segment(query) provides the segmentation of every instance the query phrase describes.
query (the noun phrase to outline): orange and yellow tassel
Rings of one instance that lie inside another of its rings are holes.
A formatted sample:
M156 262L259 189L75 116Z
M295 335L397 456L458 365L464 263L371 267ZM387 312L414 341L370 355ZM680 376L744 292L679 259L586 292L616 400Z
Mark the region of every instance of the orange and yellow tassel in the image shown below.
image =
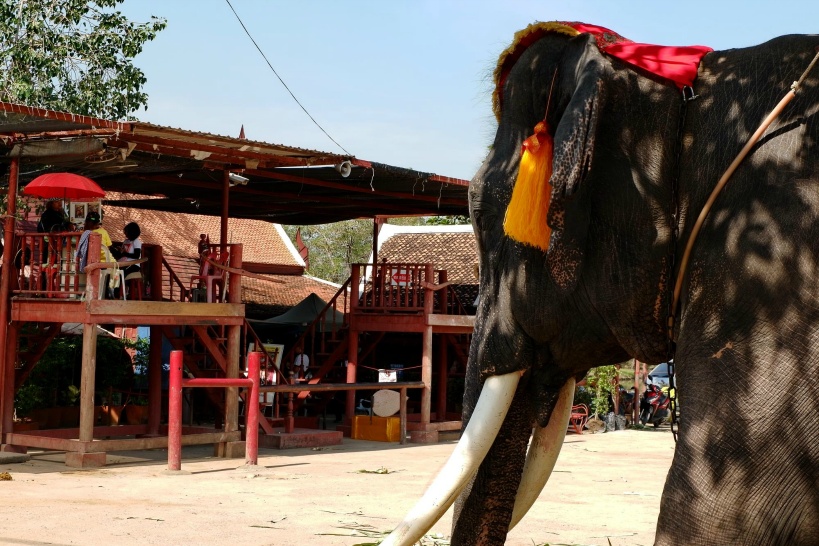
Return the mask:
M547 217L551 194L549 180L552 173L553 149L553 139L549 133L547 123L543 121L535 126L534 134L524 141L519 171L504 221L504 231L511 238L519 242L547 251L549 246L550 230L547 224Z

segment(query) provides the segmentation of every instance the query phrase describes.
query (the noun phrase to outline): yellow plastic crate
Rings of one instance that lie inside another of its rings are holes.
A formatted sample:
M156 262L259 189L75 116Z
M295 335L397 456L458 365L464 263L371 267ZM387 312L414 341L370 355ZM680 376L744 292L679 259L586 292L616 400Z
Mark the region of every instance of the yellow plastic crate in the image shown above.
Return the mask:
M352 425L352 438L364 440L388 442L400 442L400 419L398 416L386 417L359 415L354 417Z

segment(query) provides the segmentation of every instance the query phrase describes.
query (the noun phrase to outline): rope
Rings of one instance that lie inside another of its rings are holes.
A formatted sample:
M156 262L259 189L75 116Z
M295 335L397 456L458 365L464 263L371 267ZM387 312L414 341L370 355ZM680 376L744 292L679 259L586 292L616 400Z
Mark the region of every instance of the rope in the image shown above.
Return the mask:
M785 107L796 95L802 83L819 58L819 52L814 58L798 80L793 83L790 90L780 101L765 119L733 161L718 182L700 213L689 238L681 261L673 295L671 313L669 320L672 326L676 312L685 273L693 246L708 214L717 198L735 171L764 133ZM673 332L673 328L669 328L669 332Z
M385 370L390 371L401 372L415 369L422 368L422 366L407 367L399 369L395 369L375 368L371 367L362 365L358 365L357 367L371 370L376 371L380 371Z
M254 273L248 271L243 269L229 267L210 259L207 255L203 254L200 256L208 263L219 269L242 276L245 276L268 282L275 283L284 284L285 281Z

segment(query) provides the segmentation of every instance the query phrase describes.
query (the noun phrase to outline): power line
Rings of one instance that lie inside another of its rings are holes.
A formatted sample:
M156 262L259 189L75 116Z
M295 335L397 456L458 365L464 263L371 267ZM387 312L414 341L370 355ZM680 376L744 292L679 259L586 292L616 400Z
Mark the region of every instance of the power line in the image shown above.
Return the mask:
M225 0L245 32L261 55L271 70L294 100L317 127L335 144L348 155L353 156L342 146L320 125L299 101L283 80L278 74L268 59L248 30L229 0Z

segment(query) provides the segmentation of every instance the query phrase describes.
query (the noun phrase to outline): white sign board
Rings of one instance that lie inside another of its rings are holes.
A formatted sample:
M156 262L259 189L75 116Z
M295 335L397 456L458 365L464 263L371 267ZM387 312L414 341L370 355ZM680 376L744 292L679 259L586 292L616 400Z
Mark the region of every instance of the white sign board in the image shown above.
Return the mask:
M378 382L391 382L393 383L397 381L397 371L393 370L379 369L378 372Z
M284 345L280 344L264 343L263 346L268 355L276 368L280 368L281 363L284 349Z
M395 286L409 286L411 279L411 274L409 270L405 268L391 268L390 273L391 280L391 284Z

